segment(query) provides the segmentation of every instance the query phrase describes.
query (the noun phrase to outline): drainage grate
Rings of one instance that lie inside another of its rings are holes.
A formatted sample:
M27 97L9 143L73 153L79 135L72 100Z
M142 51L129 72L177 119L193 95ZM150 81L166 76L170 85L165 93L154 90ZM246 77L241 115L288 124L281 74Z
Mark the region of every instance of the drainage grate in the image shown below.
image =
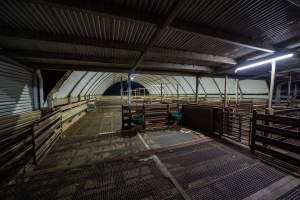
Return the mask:
M152 160L140 162L115 162L108 164L103 164L55 172L26 178L15 185L1 189L1 198L8 199L100 199L105 200L124 199L128 199L132 200L137 199L161 199L166 200L177 199L181 199L181 197L176 189L169 180L164 177L157 168Z

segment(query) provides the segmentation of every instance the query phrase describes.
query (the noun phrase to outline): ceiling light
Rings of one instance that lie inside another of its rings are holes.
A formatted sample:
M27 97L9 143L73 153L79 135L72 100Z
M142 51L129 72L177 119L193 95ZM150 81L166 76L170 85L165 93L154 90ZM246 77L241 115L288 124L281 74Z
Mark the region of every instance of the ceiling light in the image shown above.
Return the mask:
M265 64L270 63L274 62L272 61L277 61L289 58L295 56L293 55L295 54L291 53L289 54L288 54L276 57L262 61L255 63L244 66L242 66L236 69L235 72L236 74L239 71L251 68Z

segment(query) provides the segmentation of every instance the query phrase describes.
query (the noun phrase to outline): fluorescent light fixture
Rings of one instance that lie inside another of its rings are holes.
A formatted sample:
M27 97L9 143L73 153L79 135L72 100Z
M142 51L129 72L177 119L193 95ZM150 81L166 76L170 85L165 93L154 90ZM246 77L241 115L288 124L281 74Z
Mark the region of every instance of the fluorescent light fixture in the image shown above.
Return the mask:
M134 80L134 77L129 78L132 80Z
M293 55L295 54L291 53L289 54L288 54L276 57L262 61L248 65L244 66L242 66L236 69L235 72L236 74L239 71L251 68L265 64L270 63L274 62L272 61L277 61L289 58L295 56Z

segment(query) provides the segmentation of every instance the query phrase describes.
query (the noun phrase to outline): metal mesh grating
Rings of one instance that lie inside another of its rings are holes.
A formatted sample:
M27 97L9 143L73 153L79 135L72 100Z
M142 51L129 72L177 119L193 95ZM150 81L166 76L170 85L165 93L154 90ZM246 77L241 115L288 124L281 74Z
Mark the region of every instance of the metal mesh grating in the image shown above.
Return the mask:
M107 135L97 136L85 136L67 137L60 141L54 146L45 159L41 162L37 168L38 170L41 169L52 168L66 166L76 166L89 163L97 162L106 159L138 152L146 150L141 141L136 137L122 137L120 133L112 133Z
M269 167L269 166L259 163L255 165L240 171L237 171L223 177L217 181L213 181L213 182L203 186L197 184L187 191L191 195L192 199L242 199L260 190L283 177L284 173Z
M197 140L201 139L199 138L204 138L204 136L197 135L192 132L186 133L180 132L182 131L172 130L160 130L156 131L153 131L142 134L146 141L151 147L152 148L158 148L171 145L174 145L187 142L191 142Z
M224 145L213 142L201 144L196 147L187 148L169 153L164 153L159 156L184 189L185 189L192 199L242 199L254 193L278 180L284 176L285 174L237 151Z
M15 185L5 188L1 188L1 197L5 199L100 199L104 200L123 199L167 199L181 199L181 197L168 179L164 178L152 160L139 162L116 162L108 164L103 164L55 172L26 178Z
M298 186L288 192L277 199L278 200L296 200L300 199L300 185L298 185Z

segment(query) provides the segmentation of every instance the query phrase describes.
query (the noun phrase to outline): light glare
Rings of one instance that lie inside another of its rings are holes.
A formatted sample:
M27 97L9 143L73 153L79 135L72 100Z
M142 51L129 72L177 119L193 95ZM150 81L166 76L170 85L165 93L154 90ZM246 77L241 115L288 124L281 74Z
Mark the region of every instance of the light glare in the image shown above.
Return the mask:
M270 59L259 62L244 66L240 67L235 70L235 74L236 73L239 71L251 68L265 64L269 63L273 63L271 62L285 59L295 56L293 55L295 54L291 53L289 54L288 54L280 56Z

